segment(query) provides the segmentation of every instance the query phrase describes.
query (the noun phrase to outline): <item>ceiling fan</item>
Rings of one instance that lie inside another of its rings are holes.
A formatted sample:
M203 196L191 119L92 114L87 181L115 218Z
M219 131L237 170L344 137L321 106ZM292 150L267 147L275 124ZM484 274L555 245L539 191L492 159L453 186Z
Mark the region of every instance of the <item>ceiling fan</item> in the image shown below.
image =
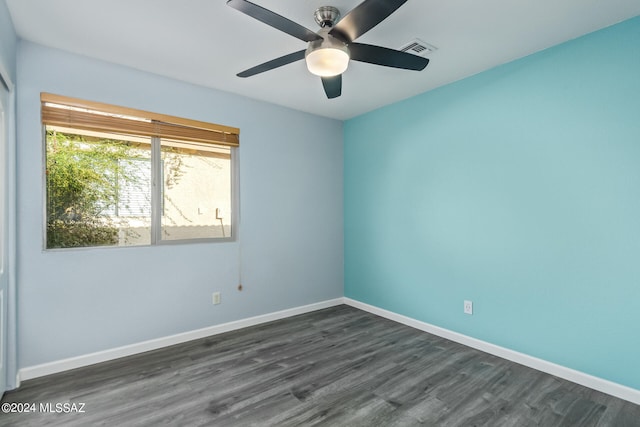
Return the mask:
M227 4L233 8L279 30L308 43L308 48L272 60L238 73L237 77L248 77L280 67L299 60L305 59L310 72L321 77L325 93L329 99L340 97L342 90L342 73L347 69L349 60L353 60L378 65L403 69L421 71L427 66L429 59L388 48L353 42L359 37L380 23L408 0L365 0L339 20L340 16L339 10L331 6L324 6L317 9L314 15L316 23L320 26L320 30L316 33L280 15L246 0L228 0Z

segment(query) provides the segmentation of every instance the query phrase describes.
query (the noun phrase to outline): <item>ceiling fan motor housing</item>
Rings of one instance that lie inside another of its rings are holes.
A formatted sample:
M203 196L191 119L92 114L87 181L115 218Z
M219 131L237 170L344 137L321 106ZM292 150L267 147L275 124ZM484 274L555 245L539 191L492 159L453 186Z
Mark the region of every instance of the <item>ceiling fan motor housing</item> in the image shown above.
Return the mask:
M340 17L340 13L338 9L334 7L330 6L322 6L317 9L314 14L315 21L319 26L323 28L328 27L333 27Z

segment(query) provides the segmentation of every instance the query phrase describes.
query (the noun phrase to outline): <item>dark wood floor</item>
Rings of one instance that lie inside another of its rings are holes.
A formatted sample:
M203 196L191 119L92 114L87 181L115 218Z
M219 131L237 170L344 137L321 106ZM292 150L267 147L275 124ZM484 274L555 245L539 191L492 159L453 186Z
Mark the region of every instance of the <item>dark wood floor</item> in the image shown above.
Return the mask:
M5 426L131 426L135 425L216 426L492 426L640 426L640 406L618 399L344 305L130 357L24 382L20 389L6 394L1 402L51 403L85 404L83 414L46 413L0 414L0 425Z

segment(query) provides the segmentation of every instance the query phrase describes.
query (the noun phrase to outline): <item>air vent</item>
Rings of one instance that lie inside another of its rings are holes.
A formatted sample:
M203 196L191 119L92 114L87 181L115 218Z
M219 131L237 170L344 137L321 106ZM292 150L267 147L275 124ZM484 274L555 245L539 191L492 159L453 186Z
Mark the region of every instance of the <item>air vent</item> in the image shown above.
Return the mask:
M400 51L409 53L414 54L420 56L426 56L437 49L436 47L425 42L419 39L415 39L408 43L401 48Z

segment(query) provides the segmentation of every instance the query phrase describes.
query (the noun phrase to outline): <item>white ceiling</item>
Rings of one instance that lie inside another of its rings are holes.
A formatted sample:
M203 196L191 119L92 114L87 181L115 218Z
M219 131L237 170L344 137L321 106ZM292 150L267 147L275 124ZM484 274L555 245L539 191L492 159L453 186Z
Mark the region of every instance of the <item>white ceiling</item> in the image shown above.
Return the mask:
M253 19L227 6L224 0L6 0L19 38L138 69L336 119L347 119L385 105L432 89L635 16L640 15L640 0L410 0L387 19L356 41L398 49L416 37L439 48L427 57L432 61L423 72L399 70L352 61L344 75L342 96L331 101L326 98L319 78L309 74L303 60L244 80L236 77L236 73L271 59L305 48L305 43ZM321 5L335 5L344 15L362 0L252 0L258 4L316 31L312 12Z

